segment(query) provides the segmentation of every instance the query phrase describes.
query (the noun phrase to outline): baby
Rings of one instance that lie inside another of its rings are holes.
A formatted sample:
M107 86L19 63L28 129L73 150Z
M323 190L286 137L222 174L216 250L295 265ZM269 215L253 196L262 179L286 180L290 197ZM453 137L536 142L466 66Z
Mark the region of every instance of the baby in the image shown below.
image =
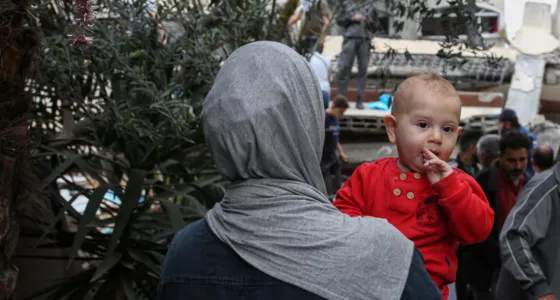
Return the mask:
M459 244L472 244L484 241L490 233L493 225L494 215L482 190L473 178L460 170L451 168L446 162L452 153L458 137L462 130L459 124L461 109L461 101L454 87L442 77L431 74L420 74L407 78L396 90L391 114L385 117L385 125L390 142L396 144L399 158L386 158L359 166L337 194L334 204L339 210L351 216L371 216L386 219L411 240L423 255L426 268L433 280L440 289L445 300L448 296L448 284L455 281L457 266L456 250ZM387 253L387 259L400 259L391 253Z

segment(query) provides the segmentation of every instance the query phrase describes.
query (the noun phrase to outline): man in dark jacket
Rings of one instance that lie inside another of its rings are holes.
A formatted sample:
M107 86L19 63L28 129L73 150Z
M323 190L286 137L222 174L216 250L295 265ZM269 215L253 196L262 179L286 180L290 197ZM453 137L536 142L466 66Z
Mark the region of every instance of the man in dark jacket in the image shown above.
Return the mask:
M480 166L477 157L477 147L476 147L478 139L482 136L482 133L477 131L469 131L461 135L459 144L460 150L458 155L455 160L450 162L449 164L451 167L458 168L462 170L466 173L474 177L478 174L480 170Z
M496 293L496 300L558 300L560 296L560 266L559 261L560 255L560 164L557 163L553 168L536 175L524 189L505 223L500 236L500 246L503 265L499 278Z
M478 175L477 180L488 199L490 205L495 212L494 226L491 234L485 242L479 244L463 247L461 252L457 277L458 295L460 300L466 299L462 291L464 286L469 285L474 295L476 300L492 299L492 286L496 278L501 265L499 245L499 233L507 216L516 202L519 193L530 177L526 172L527 163L529 159L529 149L532 141L525 135L517 131L513 131L503 136L500 142L500 152L499 159L489 168L483 171Z
M371 44L372 37L376 29L378 13L375 8L376 2L382 1L368 0L341 0L337 10L337 24L343 28L343 38L342 50L338 59L338 74L339 82L338 86L339 90L339 94L346 96L349 81L354 61L357 57L358 67L358 96L356 100L356 108L363 109L363 103L365 95L365 90L367 78L367 69L369 64Z

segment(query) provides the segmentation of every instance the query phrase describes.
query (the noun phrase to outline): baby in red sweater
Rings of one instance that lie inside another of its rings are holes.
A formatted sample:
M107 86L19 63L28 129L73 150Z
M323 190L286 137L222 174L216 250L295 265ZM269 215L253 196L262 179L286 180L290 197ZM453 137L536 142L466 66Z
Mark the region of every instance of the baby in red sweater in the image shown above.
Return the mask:
M351 216L371 216L386 219L411 240L423 255L426 268L446 300L449 292L447 285L455 281L457 266L456 250L459 244L472 244L484 241L491 232L494 218L494 214L481 188L471 176L457 169L453 169L446 163L453 151L458 137L462 130L459 124L461 109L461 101L454 87L442 77L432 74L420 74L407 78L396 90L391 114L384 119L389 140L397 146L398 158L386 158L359 166L337 194L334 204L339 210ZM391 257L388 259L401 259L398 257Z

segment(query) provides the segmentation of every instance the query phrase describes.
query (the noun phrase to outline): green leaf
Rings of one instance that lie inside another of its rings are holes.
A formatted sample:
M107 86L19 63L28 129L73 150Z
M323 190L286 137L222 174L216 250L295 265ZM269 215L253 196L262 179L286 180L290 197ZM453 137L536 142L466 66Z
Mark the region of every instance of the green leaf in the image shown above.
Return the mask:
M211 176L207 178L193 182L185 184L180 184L176 185L176 188L169 187L168 185L163 185L159 184L153 186L161 189L170 192L163 197L170 197L189 194L197 190L217 182L222 179L222 175L214 175L216 176Z
M137 58L144 56L144 50L142 49L138 50L135 50L137 51L130 53L129 57L130 59Z
M114 223L116 219L116 217L109 217L109 218L97 220L95 220L89 225L92 227L104 227L106 226Z
M174 203L165 199L161 199L160 202L167 212L168 215L174 230L177 231L181 230L185 225L182 214L179 207Z
M162 270L162 266L160 265L156 265L153 260L153 258L146 254L140 251L133 249L128 250L128 252L131 257L139 263L140 263L146 266L156 274L159 276Z
M122 257L122 253L120 252L114 252L107 256L106 256L102 262L97 269L90 282L92 283L96 281L101 278L101 277L111 269L120 261Z
M71 205L81 194L82 193L75 193L70 200L65 202L63 207L59 212L55 218L44 231L40 238L37 241L33 247L37 247L43 240L54 228L59 221L60 220L66 215L66 211Z
M110 186L108 185L102 185L97 188L93 193L89 199L88 203L79 224L78 229L75 235L72 247L68 264L68 268L70 266L77 254L84 240L88 230L88 226L94 219L97 211L102 201Z
M75 162L77 166L81 169L84 174L88 174L100 184L106 183L104 179L99 175L99 172L95 171L85 160L81 159L77 159Z
M41 191L42 190L58 178L64 175L68 168L69 168L80 158L78 155L74 155L69 157L65 160L52 171L41 183L39 187Z
M137 294L134 290L132 284L132 282L127 278L123 278L121 283L126 297L127 297L128 300L136 300L138 299Z
M140 199L146 173L144 170L132 169L129 175L128 182L126 187L124 196L122 198L120 207L115 225L110 241L107 252L107 256L111 255L120 239L127 225L129 219L132 214L133 210L137 207L139 199Z
M162 254L156 251L148 251L148 252L156 261L159 265L163 265L163 264L165 260L165 255Z
M161 239L165 239L169 237L172 237L178 231L172 230L166 230L158 234L152 236L154 241L157 241Z
M189 209L197 215L201 217L202 217L206 214L207 210L196 198L190 195L184 195L185 199L188 200L188 204L187 208Z

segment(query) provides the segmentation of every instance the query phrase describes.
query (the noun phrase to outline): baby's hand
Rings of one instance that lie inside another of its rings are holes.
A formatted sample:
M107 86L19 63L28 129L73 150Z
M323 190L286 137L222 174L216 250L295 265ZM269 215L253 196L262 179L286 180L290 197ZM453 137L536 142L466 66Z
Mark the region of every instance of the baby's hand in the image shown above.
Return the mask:
M453 173L453 170L448 164L440 159L433 153L426 148L423 149L425 161L424 165L427 169L426 174L431 184L434 184Z

